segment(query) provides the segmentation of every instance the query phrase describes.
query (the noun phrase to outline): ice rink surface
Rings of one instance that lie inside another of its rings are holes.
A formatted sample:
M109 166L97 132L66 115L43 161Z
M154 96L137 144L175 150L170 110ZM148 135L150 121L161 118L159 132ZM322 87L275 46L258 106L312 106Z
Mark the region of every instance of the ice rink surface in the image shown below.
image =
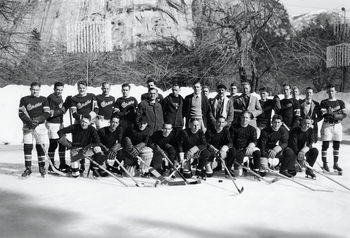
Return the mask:
M95 180L87 178L76 179L49 175L42 179L38 172L37 162L34 158L33 174L27 179L21 179L20 175L25 167L21 146L1 146L0 151L0 237L8 238L75 237L138 237L142 238L159 237L197 237L240 237L247 238L260 237L264 238L275 237L311 238L338 237L350 237L350 191L319 175L316 180L306 179L304 173L299 173L295 179L315 189L331 190L334 192L319 192L311 191L292 182L282 179L271 185L254 180L251 176L236 179L237 184L244 187L244 192L239 195L233 185L232 181L223 177L210 178L198 185L179 186L135 187L130 179L122 178L132 187L125 187L111 177ZM345 171L343 176L332 176L332 178L350 187L350 161L347 157L350 153L350 145L343 144L340 151L340 164ZM327 154L331 163L331 149ZM321 170L316 163L315 168ZM273 179L273 175L266 178Z

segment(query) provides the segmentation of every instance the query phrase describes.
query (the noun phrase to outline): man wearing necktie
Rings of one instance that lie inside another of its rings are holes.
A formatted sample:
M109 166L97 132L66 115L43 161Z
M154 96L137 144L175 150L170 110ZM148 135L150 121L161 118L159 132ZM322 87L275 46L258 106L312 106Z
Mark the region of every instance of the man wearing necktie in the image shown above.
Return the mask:
M322 115L320 105L319 103L313 100L313 90L311 87L307 87L309 88L306 88L306 98L300 102L300 106L301 118L304 118L305 116L309 116L312 118L313 122L313 142L316 143L318 139L318 122L322 119Z

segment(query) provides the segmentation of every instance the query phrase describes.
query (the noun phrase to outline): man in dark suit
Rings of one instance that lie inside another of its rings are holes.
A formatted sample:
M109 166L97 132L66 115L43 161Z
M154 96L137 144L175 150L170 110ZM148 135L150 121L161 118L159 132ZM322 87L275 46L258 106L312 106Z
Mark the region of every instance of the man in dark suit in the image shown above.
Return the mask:
M309 88L306 88L306 97L305 99L300 101L300 108L301 118L304 118L305 116L309 116L312 118L313 122L313 142L316 143L318 138L318 122L322 120L322 114L320 104L312 99L313 95L313 90L311 87L307 87Z

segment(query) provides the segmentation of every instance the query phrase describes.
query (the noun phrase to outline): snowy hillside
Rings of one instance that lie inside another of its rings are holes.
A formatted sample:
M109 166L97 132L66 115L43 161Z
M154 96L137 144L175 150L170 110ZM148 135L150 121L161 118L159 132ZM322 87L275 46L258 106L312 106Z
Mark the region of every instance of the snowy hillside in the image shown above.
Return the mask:
M335 17L339 17L339 13L334 11L324 10L319 10L313 12L296 16L292 17L291 21L292 27L293 25L294 30L299 31L311 24L315 22L315 20L319 15L324 14L329 16L330 17L334 16Z

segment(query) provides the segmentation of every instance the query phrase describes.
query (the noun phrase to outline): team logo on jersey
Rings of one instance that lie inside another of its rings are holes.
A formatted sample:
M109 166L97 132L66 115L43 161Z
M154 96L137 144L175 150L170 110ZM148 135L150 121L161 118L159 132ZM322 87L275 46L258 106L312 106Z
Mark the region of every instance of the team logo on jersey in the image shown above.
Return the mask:
M122 108L126 108L126 107L134 104L136 102L132 101L128 101L130 102L123 102L121 105Z
M84 107L89 105L90 103L91 105L91 100L87 100L86 102L82 103L77 103L77 109L80 109Z
M26 107L28 111L30 111L41 106L42 106L42 102L39 102L33 105L32 104L28 104Z
M113 104L113 101L106 101L108 102L104 101L102 102L101 103L101 107L105 107L110 105Z

